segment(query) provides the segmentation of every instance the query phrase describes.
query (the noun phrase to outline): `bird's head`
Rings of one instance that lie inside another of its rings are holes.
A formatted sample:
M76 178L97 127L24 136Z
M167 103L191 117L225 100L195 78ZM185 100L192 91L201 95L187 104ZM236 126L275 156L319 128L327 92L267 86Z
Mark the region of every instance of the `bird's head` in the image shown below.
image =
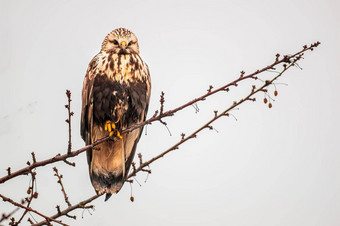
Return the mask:
M116 54L133 54L131 53L139 54L139 49L138 42L137 38L132 32L125 28L118 28L109 33L105 38L102 44L102 51L108 52L112 52Z

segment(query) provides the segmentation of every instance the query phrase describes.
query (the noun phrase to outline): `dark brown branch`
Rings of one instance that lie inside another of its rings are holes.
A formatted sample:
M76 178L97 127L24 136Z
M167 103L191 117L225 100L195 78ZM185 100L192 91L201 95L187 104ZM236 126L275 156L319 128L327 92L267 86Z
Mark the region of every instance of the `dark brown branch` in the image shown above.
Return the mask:
M65 159L76 156L85 151L90 149L103 142L107 140L112 139L108 136L98 140L91 145L88 145L75 151L62 155L59 154L52 158L41 161L36 162L32 164L30 164L26 167L19 170L1 178L0 179L0 184L5 182L10 179L11 179L20 175L27 175L32 169L47 165L55 162L67 160Z
M13 210L13 211L8 214L2 213L0 220L0 223L3 221L7 220L21 208L17 208Z
M67 164L72 166L75 167L76 166L75 162L71 162L66 159L62 160Z
M59 217L68 215L68 213L76 209L91 209L95 206L92 205L88 206L85 205L91 202L101 196L102 195L95 195L91 197L90 198L80 202L78 204L71 206L66 209L62 211L59 210L58 213L50 217L50 218L55 219L59 218ZM46 219L45 221L40 222L33 225L36 226L43 225L47 223Z
M49 217L29 207L27 207L21 204L16 202L9 198L8 198L5 196L1 194L0 193L0 197L4 200L2 201L9 202L14 205L21 208L25 209L38 215L46 219L46 223L45 224L48 222L52 221L62 225L67 226L67 224L61 223L63 222L57 220L52 217Z
M68 206L72 206L72 204L70 202L64 187L62 181L62 179L63 175L59 175L58 169L55 166L53 169L55 173L55 175L58 179L57 183L59 183L61 187L61 190L64 196L64 199Z
M35 185L36 173L34 172L30 172L31 176L31 186L28 188L27 193L28 194L30 194L30 197L29 197L24 200L28 202L27 203L26 207L29 208L31 203L33 199L38 197L38 193L34 191L35 189ZM22 220L24 217L29 211L26 208L24 212L18 221L14 223L16 224L14 225L19 225ZM32 151L33 161L36 161L34 153Z
M9 167L6 169L7 171L8 176L12 175L11 174L11 167Z
M160 109L159 114L162 115L164 110L164 104L165 100L164 96L165 94L162 90L160 98Z
M142 165L143 164L142 155L141 153L137 153L139 154L137 155L139 159L139 164Z
M74 113L72 112L71 111L71 92L70 90L66 90L66 94L68 99L68 103L69 104L65 105L65 107L68 111L68 119L64 120L68 123L68 136L69 134L68 141L68 148L67 153L70 154L72 150L71 133L71 117L72 117Z
M73 219L76 220L76 216L74 215L72 216L67 213L66 212L65 216ZM58 205L56 207L58 215L59 214L61 214L60 206Z
M31 225L34 224L32 220L29 218L27 220Z
M33 162L34 164L36 161L36 157L34 152L31 153Z

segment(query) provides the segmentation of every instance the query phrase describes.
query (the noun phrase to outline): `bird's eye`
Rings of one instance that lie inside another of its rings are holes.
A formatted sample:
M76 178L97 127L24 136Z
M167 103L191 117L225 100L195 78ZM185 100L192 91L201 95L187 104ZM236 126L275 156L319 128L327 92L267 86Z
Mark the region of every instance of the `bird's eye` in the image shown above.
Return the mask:
M131 40L128 44L129 47L132 43L132 42Z
M117 40L113 40L113 44L116 45L118 45L118 41Z

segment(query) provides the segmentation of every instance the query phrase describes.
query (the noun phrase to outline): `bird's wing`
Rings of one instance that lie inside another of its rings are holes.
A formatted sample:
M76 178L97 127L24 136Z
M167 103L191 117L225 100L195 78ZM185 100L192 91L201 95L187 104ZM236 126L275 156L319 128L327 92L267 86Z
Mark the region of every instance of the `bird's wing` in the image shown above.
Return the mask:
M147 79L146 83L135 88L130 91L131 103L133 107L137 110L137 114L141 116L138 121L137 123L141 123L145 121L147 115L149 103L151 92L151 84L148 66L145 64L146 69L147 73ZM134 157L137 145L138 142L141 136L143 130L143 126L127 134L126 138L125 149L128 150L132 150L128 153L125 165L125 171L127 175Z
M95 76L94 72L96 67L97 62L97 58L95 56L90 63L88 68L86 74L83 84L82 97L82 103L81 124L81 135L83 139L87 145L92 143L91 134L93 123L93 85ZM90 159L92 155L92 150L88 150L90 151L87 151L88 158L88 162L90 163Z

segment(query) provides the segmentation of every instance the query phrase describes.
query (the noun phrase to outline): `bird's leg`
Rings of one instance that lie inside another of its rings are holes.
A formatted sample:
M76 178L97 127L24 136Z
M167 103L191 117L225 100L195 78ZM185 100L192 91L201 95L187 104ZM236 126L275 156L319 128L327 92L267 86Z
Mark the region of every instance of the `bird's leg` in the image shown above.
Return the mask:
M120 133L116 128L115 122L114 124L111 120L107 120L104 127L104 130L109 132L109 135L112 136L115 134L118 138L122 139L122 137ZM116 131L116 135L115 133Z

